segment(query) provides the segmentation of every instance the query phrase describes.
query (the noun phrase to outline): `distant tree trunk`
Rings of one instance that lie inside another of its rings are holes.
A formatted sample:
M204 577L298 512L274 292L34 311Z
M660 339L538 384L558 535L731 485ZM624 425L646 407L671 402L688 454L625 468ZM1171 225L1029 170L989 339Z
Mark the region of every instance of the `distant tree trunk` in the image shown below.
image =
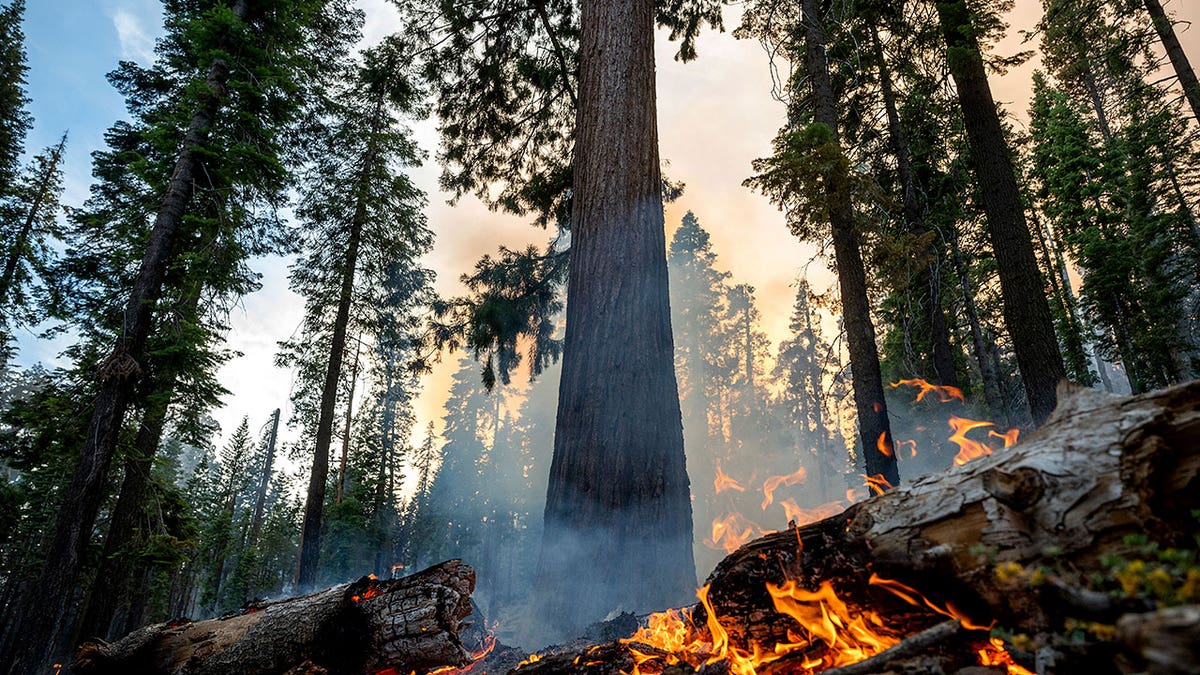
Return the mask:
M884 394L881 370L870 312L865 270L861 255L859 236L855 224L849 177L843 167L835 167L825 177L825 191L834 248L853 383L853 388L866 474L881 475L892 485L898 484L899 476ZM803 21L806 38L806 62L812 93L814 121L828 127L837 143L838 125L835 99L828 69L823 18L818 0L803 0Z
M264 519L265 508L274 460L281 410L277 407L272 414L270 431L264 464L258 486L246 549L251 550L256 546Z
M572 227L565 347L537 583L541 613L561 632L604 617L615 608L638 611L678 605L692 597L696 582L689 484L686 468L670 319L657 121L654 56L655 4L650 0L583 0L581 7L579 102L576 117Z
M1200 122L1200 83L1175 33L1172 22L1166 13L1160 0L1144 0L1144 4L1175 71L1197 122Z
M936 6L947 50L947 57L961 107L992 246L997 262L1006 328L1011 337L1034 423L1041 424L1055 408L1057 384L1066 374L1055 336L1052 317L1025 217L1014 169L968 9L965 0L937 0Z
M956 274L959 278L964 307L967 317L977 364L979 368L984 394L992 420L1009 427L1007 410L1000 392L999 375L993 368L990 360L973 291L959 246L957 236L952 236L950 240L952 256Z
M355 272L362 233L367 219L367 208L365 190L360 190L350 228L344 260L342 283L330 346L330 351L323 388L315 442L313 462L307 494L296 578L298 588L302 593L312 590L317 582L323 510L329 471L329 451L331 442L337 395L337 388L346 344L349 316L353 298ZM364 158L362 181L366 181L374 160L374 152L369 150Z
M50 192L50 183L61 161L66 141L65 133L58 145L51 152L50 159L38 181L37 189L19 233L5 262L3 274L0 278L0 308L4 307L9 300L11 291L16 279L16 275L21 259L25 256L29 239L42 207Z
M164 276L171 261L184 215L193 193L201 153L196 152L204 143L226 96L227 63L217 58L206 75L206 91L192 117L153 226L139 270L124 312L122 324L113 352L101 366L93 416L72 480L64 491L45 560L36 580L29 588L14 634L22 636L5 662L13 672L34 672L52 663L60 619L75 588L85 552L103 496L105 483L126 411L135 389L152 323L151 314L161 295ZM231 9L236 18L245 18L248 0L237 0Z
M346 474L353 413L353 399L355 391L359 366L359 344L356 339L356 352L351 371L351 379L347 401L345 420L345 425L339 464L338 480L336 488L336 503L341 504L344 498Z
M1101 134L1106 144L1112 143L1113 133L1104 105L1099 86L1090 62L1085 58L1082 70L1083 82L1096 115Z
M897 168L903 192L903 210L905 225L914 236L921 237L928 233L920 191L913 169L910 147L900 119L890 71L876 27L872 26L872 38L880 79L880 87L888 122L889 139L897 161ZM924 309L921 325L928 327L934 373L939 384L957 387L959 383L955 369L949 329L941 299L941 282L936 269L937 251L931 246L924 252L928 259L928 264L922 266L916 276L916 288L919 293L928 295Z

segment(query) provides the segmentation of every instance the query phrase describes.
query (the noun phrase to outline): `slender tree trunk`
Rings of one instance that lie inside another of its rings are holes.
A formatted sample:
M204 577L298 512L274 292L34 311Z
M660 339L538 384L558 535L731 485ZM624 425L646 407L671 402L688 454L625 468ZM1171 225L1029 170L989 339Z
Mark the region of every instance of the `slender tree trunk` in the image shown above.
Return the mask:
M29 239L44 203L49 197L50 183L61 161L66 141L65 133L58 145L51 152L50 160L38 182L38 188L16 240L12 244L11 252L5 262L3 273L0 279L0 308L4 307L9 300L21 259L26 255Z
M265 508L275 455L279 422L280 422L281 410L277 407L272 414L271 425L264 465L257 490L255 504L246 549L251 551L256 546L264 519Z
M674 372L657 127L654 56L655 4L650 0L582 0L581 9L579 104L576 115L572 226L565 348L537 583L542 615L561 633L603 617L616 608L637 611L685 603L695 590L691 509L677 385Z
M967 272L958 243L957 236L953 236L950 241L955 272L959 279L961 292L971 334L973 349L979 369L985 398L992 420L1005 423L1009 427L1007 411L1000 393L999 375L992 367L984 337L980 318Z
M881 93L887 117L889 138L897 163L897 168L903 191L903 211L905 224L911 234L919 238L928 233L919 186L913 170L910 147L900 119L890 71L877 29L872 26L872 39L879 72ZM923 295L928 294L925 303L918 305L924 308L923 324L929 328L932 360L935 375L939 384L958 387L958 377L955 369L949 329L941 299L941 282L936 268L937 252L931 245L925 252L929 263L921 267L916 277L916 290Z
M999 274L1005 324L1012 341L1034 423L1042 424L1055 407L1057 384L1066 374L1055 336L1052 318L1026 220L1014 169L965 0L937 0L936 6L947 49L947 57L961 107L992 246Z
M865 270L861 255L859 236L855 225L851 191L845 167L838 165L825 176L826 202L830 220L852 375L854 396L866 474L881 475L892 485L898 484L899 476L884 394L881 370L870 312ZM836 103L828 70L823 19L817 0L803 0L803 21L806 38L806 63L813 96L814 121L828 127L837 143L838 129Z
M355 210L350 227L337 312L333 328L330 351L322 393L311 474L307 494L296 578L298 589L302 593L312 590L317 582L323 510L329 470L329 453L332 436L338 385L345 350L350 311L353 300L354 280L360 243L367 216L365 189L360 188ZM373 149L369 149L364 158L362 181L366 181L375 159Z
M5 661L12 672L33 672L53 662L59 620L74 591L86 549L103 496L105 483L127 407L133 396L152 323L151 314L161 295L164 276L170 263L188 204L191 200L202 146L225 98L228 67L223 59L215 60L206 76L206 91L192 117L154 223L134 285L124 311L122 327L112 353L100 367L100 379L93 416L76 468L60 506L46 559L35 583L30 586L16 632L21 638ZM237 0L231 11L240 20L247 14L247 0Z
M356 385L359 366L359 344L356 339L356 352L351 371L351 379L347 402L344 432L339 463L338 481L336 488L336 504L342 504L344 496L347 464L353 413L353 401Z
M1188 59L1176 34L1171 20L1167 15L1160 0L1144 0L1145 6L1179 80L1196 120L1200 123L1200 82Z
M1082 75L1084 84L1096 115L1101 134L1106 144L1110 144L1113 139L1113 132L1105 110L1101 93L1090 62L1084 62Z

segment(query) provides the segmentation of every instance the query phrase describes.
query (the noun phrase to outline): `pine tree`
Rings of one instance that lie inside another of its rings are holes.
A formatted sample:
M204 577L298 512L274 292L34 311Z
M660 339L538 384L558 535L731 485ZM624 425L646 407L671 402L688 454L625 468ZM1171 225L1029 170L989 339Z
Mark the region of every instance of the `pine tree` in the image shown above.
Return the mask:
M419 94L402 65L408 56L402 43L390 40L366 53L355 78L347 83L332 114L324 151L316 160L298 216L309 225L302 258L292 267L292 287L306 298L305 334L310 341L319 334L327 349L319 358L325 365L315 423L314 454L307 498L297 579L300 589L311 589L317 580L329 455L343 358L356 304L361 312L387 293L388 274L393 270L417 268L415 259L427 251L432 242L422 214L424 197L402 170L417 163L420 153L397 116L413 114ZM377 334L378 322L368 312L366 319L356 317L356 324Z
M9 200L14 194L20 170L20 159L25 147L26 136L32 125L32 117L26 109L29 101L25 88L28 69L22 26L25 7L25 0L12 0L0 9L0 201Z
M153 312L163 294L164 279L188 235L186 215L192 207L197 185L211 176L275 204L288 180L280 162L281 148L274 135L297 116L310 88L319 81L315 50L327 58L344 48L360 17L339 1L295 0L268 12L243 0L232 3L171 4L167 8L167 35L159 44L160 60L148 71L126 62L112 79L128 96L132 113L148 126L164 131L156 139L172 147L168 180L157 180L159 200L132 287L127 290L124 315L112 351L101 368L95 407L77 467L50 538L49 557L55 564L45 566L27 594L26 607L36 602L41 610L23 612L19 628L23 640L3 658L6 666L19 670L40 667L56 649L57 624L80 573L81 558L102 500L104 484L127 410L131 404L153 326ZM241 203L249 208L253 197Z
M880 475L893 486L900 480L893 452L880 450L894 447L886 406L862 252L862 225L856 222L854 177L839 137L838 101L828 64L826 27L832 20L816 1L804 0L797 30L803 40L788 47L802 54L809 90L804 98L808 103L806 125L798 131L785 131L776 138L774 157L755 161L757 176L747 181L785 209L794 235L824 239L813 227L827 222L833 245L851 365L860 441L867 475ZM743 31L771 40L755 22L753 13L749 23L744 22Z

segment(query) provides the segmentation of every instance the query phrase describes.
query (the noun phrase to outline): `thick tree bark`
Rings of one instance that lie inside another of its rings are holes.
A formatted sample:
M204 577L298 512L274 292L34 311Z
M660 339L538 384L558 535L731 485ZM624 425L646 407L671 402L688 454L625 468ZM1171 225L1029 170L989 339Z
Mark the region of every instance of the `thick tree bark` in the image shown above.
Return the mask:
M251 675L339 672L405 673L466 664L472 660L458 636L471 609L470 595L475 586L475 571L455 559L405 578L393 580L364 579L308 595L253 605L234 615L195 623L185 620L147 626L114 643L93 642L84 645L70 671L82 675L115 675L134 672L149 675L222 675L230 672Z
M577 110L571 245L564 357L537 585L542 616L560 632L602 618L614 609L641 610L685 602L693 592L695 574L689 482L686 470L670 318L657 125L653 42L655 7L650 0L583 0L581 13L579 106Z
M880 88L888 123L889 140L897 162L897 170L903 192L903 217L908 231L918 239L928 233L924 215L924 207L921 190L913 170L910 147L899 114L890 71L877 29L873 26L871 35L880 79ZM924 301L917 305L922 311L921 324L929 329L931 358L935 377L940 385L959 387L958 377L955 369L949 329L941 299L941 281L937 271L937 250L931 245L923 252L929 261L920 268L915 278L915 290Z
M884 394L881 369L870 312L870 304L859 236L854 220L853 201L846 167L840 163L825 176L825 197L832 235L853 383L853 388L862 450L867 475L881 475L891 485L899 484L899 476ZM836 110L836 100L832 89L825 50L826 42L820 3L816 0L803 0L803 23L806 39L806 64L811 85L814 121L829 128L836 143L839 128Z
M350 311L353 301L355 273L361 239L368 215L365 190L360 190L350 228L344 260L342 282L330 345L330 350L322 392L314 449L313 461L305 506L305 513L301 535L301 545L296 574L297 587L303 591L312 589L317 583L323 510L329 471L329 458L339 381L346 343ZM374 152L369 149L363 160L362 179L365 183L374 162Z
M947 57L961 107L1000 281L1004 317L1024 384L1031 415L1036 423L1041 424L1054 409L1056 384L1065 376L1065 369L1055 336L1052 317L1033 247L1010 154L988 81L985 66L965 0L937 0L936 5L947 50Z
M31 234L45 202L50 196L50 183L61 161L66 141L66 134L52 152L45 169L38 182L37 191L15 242L12 243L12 249L6 261L0 281L0 309L9 301L19 265L26 252Z
M1144 0L1144 4L1168 56L1196 120L1200 123L1200 82L1185 53L1174 30L1173 23L1167 15L1160 0Z
M225 99L228 67L224 60L216 59L207 73L205 91L186 131L123 316L121 330L112 353L101 366L94 411L76 468L60 506L45 560L35 583L28 589L16 633L22 637L5 663L13 673L33 672L51 663L57 639L58 623L76 586L82 561L103 496L104 486L128 405L133 397L152 324L152 312L161 295L164 277L174 256L175 246L193 192L201 149ZM239 20L247 16L247 0L237 0L231 10Z

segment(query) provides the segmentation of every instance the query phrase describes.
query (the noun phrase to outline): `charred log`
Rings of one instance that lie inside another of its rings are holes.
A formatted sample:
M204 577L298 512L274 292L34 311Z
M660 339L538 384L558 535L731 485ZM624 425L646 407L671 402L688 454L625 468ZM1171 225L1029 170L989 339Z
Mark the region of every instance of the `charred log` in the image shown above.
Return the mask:
M147 626L114 643L92 641L83 646L70 672L81 674L141 673L171 675L202 675L238 672L249 675L263 675L294 672L341 673L426 671L443 666L464 666L473 660L458 636L471 609L470 598L476 578L472 568L454 559L405 578L390 580L369 578L286 600L248 604L242 611L229 616L197 622L183 620Z

